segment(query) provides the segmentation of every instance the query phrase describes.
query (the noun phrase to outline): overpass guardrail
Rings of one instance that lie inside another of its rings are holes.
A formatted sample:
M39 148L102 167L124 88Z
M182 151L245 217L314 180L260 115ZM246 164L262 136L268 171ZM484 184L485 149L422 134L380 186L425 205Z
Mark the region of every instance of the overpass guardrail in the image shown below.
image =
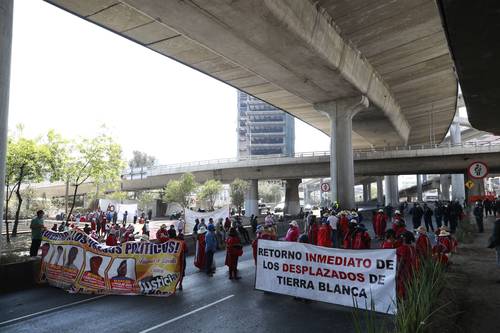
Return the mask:
M205 160L155 166L148 168L144 168L126 169L122 174L122 178L127 179L132 179L145 178L149 176L160 175L185 168L212 165L219 165L247 161L274 160L280 158L303 158L329 156L330 151L314 151L312 152L300 152L296 153L292 156L282 154L278 154L259 156L250 156L242 158L225 158ZM362 157L372 153L382 153L412 151L416 152L434 149L455 149L459 148L466 149L475 149L479 152L492 149L500 151L500 142L482 141L476 141L472 142L467 142L456 144L449 143L443 144L423 144L417 145L395 146L377 147L369 148L353 149L353 153L354 157Z

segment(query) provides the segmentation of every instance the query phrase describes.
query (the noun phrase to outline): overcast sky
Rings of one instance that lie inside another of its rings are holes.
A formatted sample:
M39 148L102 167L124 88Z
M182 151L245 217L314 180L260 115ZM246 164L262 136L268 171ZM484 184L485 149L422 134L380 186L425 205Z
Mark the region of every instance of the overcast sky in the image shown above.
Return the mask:
M122 145L125 159L130 158L132 150L140 150L157 157L162 164L230 157L236 157L236 102L237 94L235 89L66 12L39 0L15 1L9 121L9 128L14 129L16 124L21 123L25 125L25 134L32 137L46 133L51 127L67 137L90 136L104 123L109 129L110 133ZM329 138L314 128L296 120L296 152L329 150Z

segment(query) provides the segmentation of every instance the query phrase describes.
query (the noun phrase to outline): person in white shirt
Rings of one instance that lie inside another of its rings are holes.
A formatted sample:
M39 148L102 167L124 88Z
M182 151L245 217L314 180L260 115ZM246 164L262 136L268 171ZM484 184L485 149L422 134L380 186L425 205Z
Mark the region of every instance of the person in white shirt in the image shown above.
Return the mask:
M338 247L338 225L339 219L335 216L333 212L332 212L330 216L328 216L327 220L332 230L331 236L332 238L332 243L334 248Z
M185 222L181 217L180 219L179 217L177 226L178 232L179 233L183 233L184 235Z

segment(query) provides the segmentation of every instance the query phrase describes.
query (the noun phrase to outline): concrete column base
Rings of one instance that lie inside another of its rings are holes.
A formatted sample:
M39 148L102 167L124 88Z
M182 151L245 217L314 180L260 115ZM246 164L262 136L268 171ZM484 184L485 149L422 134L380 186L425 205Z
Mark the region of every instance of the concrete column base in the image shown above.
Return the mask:
M245 210L245 216L249 216L253 215L257 216L259 215L258 204L259 197L258 194L258 180L253 179L248 181L249 184L247 192L245 196L245 204L244 202Z
M284 214L291 215L295 215L299 214L300 210L299 187L300 182L301 184L301 179L286 179L285 201L285 205Z
M385 176L385 204L386 206L390 204L393 208L399 205L399 197L398 180L398 176Z
M328 116L330 120L330 159L331 197L332 203L338 202L340 207L349 209L355 207L354 188L354 168L352 148L352 119L355 114L369 106L369 102L367 97L363 95L353 97L340 99L329 102L315 104L314 108L318 111Z

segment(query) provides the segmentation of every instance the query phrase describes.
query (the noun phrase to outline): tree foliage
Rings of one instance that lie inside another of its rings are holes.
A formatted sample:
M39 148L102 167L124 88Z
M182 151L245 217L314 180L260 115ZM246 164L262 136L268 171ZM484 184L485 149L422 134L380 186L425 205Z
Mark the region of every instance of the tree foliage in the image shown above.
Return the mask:
M189 206L190 195L197 189L198 185L195 181L194 175L190 173L184 173L179 180L170 180L167 184L165 188L165 197L167 202L176 202L185 208Z
M207 201L209 205L210 210L214 210L214 208L215 202L219 193L221 192L222 188L222 184L219 180L210 179L205 182L201 187L198 195L202 199Z
M231 201L233 205L237 207L239 214L241 214L241 209L244 203L244 198L249 185L248 182L237 178L230 185L230 191Z
M21 189L21 185L33 182L40 182L53 173L52 167L57 164L57 157L51 149L51 143L48 139L44 141L42 138L32 139L26 138L22 136L22 126L18 125L16 133L8 138L6 162L6 176L5 180L6 192L6 228L8 234L8 206L13 194L16 193L17 205L12 233L13 237L17 235L17 230L23 197Z
M282 195L282 189L280 185L278 184L274 184L266 182L261 182L263 183L259 183L259 187L258 188L259 192L259 196L264 202L269 203L278 203L281 201Z
M69 219L73 211L79 186L86 182L91 181L100 188L111 186L120 179L121 172L124 166L121 156L121 147L109 136L105 134L101 134L93 138L84 138L78 142L74 142L69 145L68 158L62 169L62 177L74 188L72 204L67 217Z
M157 194L156 192L148 191L142 191L137 194L138 207L139 209L147 212L151 207L151 203L155 200L157 199Z

